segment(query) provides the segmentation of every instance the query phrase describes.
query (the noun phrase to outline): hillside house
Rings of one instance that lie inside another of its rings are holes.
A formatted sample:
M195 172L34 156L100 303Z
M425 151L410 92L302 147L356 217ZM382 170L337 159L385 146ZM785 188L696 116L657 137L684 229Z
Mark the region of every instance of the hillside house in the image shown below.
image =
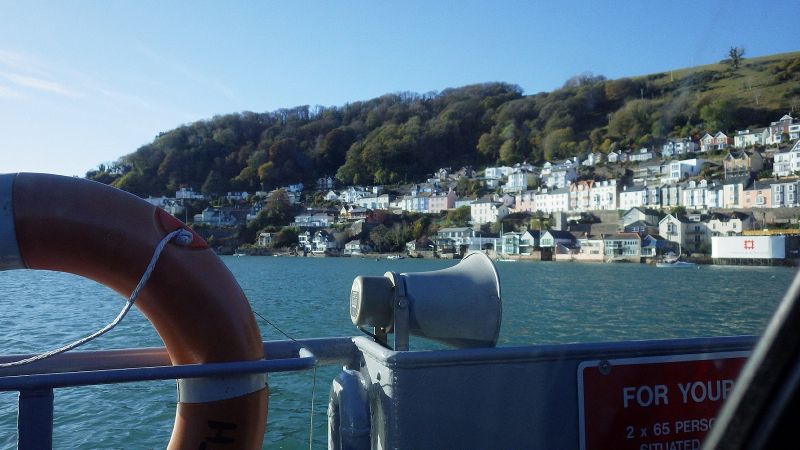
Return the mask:
M800 170L800 140L798 140L792 147L787 150L779 151L774 154L773 176L780 177L784 177L789 176Z
M700 152L708 152L716 150L722 150L726 148L730 145L730 140L728 136L721 131L719 131L712 136L711 134L707 133L700 139Z
M772 196L771 183L768 182L754 181L752 185L747 189L744 190L741 205L741 207L746 209L753 208L772 208Z
M734 142L733 146L738 149L750 148L757 146L765 146L769 135L769 130L766 128L760 128L758 129L737 131L734 137Z
M758 172L763 169L764 164L764 160L760 152L756 151L749 153L743 150L737 149L730 149L728 153L723 160L724 174L724 178L743 176L750 175L751 172Z

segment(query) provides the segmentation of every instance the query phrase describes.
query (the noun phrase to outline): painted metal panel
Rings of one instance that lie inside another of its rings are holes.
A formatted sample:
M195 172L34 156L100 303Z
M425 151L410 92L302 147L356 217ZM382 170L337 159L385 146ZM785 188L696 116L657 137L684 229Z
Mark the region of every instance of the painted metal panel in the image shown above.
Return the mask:
M784 259L786 247L785 240L785 236L714 236L712 239L712 258L763 259Z

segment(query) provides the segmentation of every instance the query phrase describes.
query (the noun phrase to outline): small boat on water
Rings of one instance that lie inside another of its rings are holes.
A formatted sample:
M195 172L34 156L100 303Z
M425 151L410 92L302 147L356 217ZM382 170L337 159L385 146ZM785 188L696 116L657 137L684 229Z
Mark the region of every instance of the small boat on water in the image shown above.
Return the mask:
M700 267L695 263L679 260L675 260L670 262L664 261L656 263L656 267L661 268L687 268Z
M405 257L401 255L397 254L399 255L390 255L386 257L386 259L395 260L400 259L404 259Z

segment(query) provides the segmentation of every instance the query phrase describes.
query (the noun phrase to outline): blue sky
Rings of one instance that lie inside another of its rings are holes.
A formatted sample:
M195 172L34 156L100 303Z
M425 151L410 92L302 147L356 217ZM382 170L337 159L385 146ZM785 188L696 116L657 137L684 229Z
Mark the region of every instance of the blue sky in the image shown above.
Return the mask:
M589 72L611 78L640 75L720 61L731 46L745 47L747 57L800 50L796 19L800 1L607 1L575 0L561 3L550 1L298 1L294 2L126 1L43 1L15 2L0 0L0 172L35 171L81 176L99 164L115 160L151 141L159 132L219 114L249 110L260 112L306 104L332 106L399 91L430 92L477 82L502 81L519 84L528 94L555 89L573 75Z

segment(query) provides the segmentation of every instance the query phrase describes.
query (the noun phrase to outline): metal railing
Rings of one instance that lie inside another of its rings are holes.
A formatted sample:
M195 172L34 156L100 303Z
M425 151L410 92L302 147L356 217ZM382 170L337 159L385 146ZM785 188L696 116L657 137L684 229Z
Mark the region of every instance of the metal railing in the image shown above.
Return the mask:
M307 370L319 365L348 364L358 359L358 352L350 337L340 337L283 341L263 342L266 359L254 361L241 361L220 363L172 365L165 348L140 348L66 353L27 365L0 369L0 391L19 391L18 418L18 448L22 450L52 448L54 388L186 378L199 378L258 373L286 372ZM0 363L23 359L29 355L0 356Z

